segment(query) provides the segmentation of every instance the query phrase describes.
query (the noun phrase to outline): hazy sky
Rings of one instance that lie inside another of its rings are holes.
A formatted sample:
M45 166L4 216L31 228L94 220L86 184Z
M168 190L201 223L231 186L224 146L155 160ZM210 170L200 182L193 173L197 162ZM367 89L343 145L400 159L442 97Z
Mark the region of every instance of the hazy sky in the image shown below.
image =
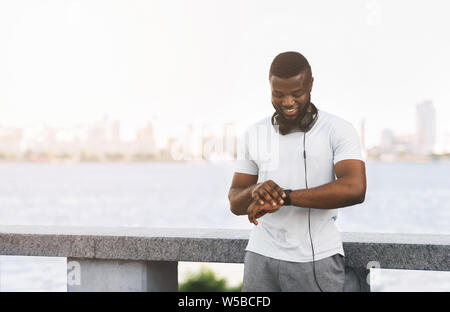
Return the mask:
M126 130L142 126L148 121L154 121L157 136L166 136L181 128L173 124L236 121L240 129L272 113L268 75L271 61L278 53L289 50L299 51L310 60L315 81L311 99L318 107L351 121L358 129L361 118L366 118L367 145L377 142L382 128L392 128L396 134L415 133L415 104L425 100L433 100L437 113L438 133L440 137L450 134L450 79L446 76L450 71L450 20L447 16L450 6L447 1L345 1L207 1L110 1L88 0L78 1L0 0L0 125L34 125L45 122L55 125L69 125L101 119L107 112L111 118L121 119Z

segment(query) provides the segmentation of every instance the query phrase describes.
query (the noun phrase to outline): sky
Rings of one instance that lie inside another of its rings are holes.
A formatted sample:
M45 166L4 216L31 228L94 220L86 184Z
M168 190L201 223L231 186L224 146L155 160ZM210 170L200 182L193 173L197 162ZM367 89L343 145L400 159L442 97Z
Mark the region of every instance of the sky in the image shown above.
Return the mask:
M50 1L28 0L0 1L0 125L32 127L44 123L59 126L67 126L99 120L106 114L113 119L120 119L125 136L150 121L154 124L156 137L164 138L181 131L188 123L217 125L234 120L240 130L273 113L268 76L270 64L277 54L286 51L299 51L309 60L315 80L311 98L316 106L350 121L359 130L361 120L365 118L367 146L377 143L384 128L390 128L398 135L415 134L415 105L426 100L433 101L437 114L437 140L450 135L450 79L446 76L450 71L450 20L446 17L450 4L445 1L379 1L375 0L311 1L244 1L172 0L164 1L58 0Z

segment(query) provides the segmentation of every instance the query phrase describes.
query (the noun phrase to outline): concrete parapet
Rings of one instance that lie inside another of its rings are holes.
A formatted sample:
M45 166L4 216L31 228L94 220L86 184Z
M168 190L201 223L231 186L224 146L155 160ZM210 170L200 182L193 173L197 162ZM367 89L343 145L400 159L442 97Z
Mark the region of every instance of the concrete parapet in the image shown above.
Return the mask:
M79 263L81 272L89 272L83 280L81 288L76 283L72 271L77 269L68 267L68 291L112 290L119 291L124 290L145 291L176 290L177 261L243 263L246 246L251 230L219 229L206 228L200 229L165 228L73 227L45 226L9 226L1 225L0 230L0 255L68 257L68 264ZM450 271L450 235L430 235L367 233L342 233L347 271L346 291L369 291L366 279L370 267L400 269Z

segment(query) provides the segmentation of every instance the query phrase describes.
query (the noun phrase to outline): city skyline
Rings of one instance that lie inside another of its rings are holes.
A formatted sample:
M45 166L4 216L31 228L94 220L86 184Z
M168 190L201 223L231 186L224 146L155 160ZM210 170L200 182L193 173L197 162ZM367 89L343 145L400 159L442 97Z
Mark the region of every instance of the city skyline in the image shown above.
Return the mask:
M269 108L264 116L261 114L257 117L252 118L247 115L245 120L239 119L221 118L211 119L195 117L191 120L187 120L175 122L161 118L159 114L150 114L150 118L143 115L136 119L120 118L120 115L104 112L96 116L91 115L85 120L78 120L70 122L58 119L53 120L21 122L17 120L2 120L0 117L0 126L22 128L26 130L25 137L35 136L40 128L46 125L62 128L66 126L74 128L98 121L100 116L109 118L120 121L121 125L121 136L123 141L130 141L134 139L137 130L149 122L152 122L159 126L158 134L155 138L158 146L162 146L170 138L181 134L189 124L208 124L216 134L220 131L222 125L228 122L234 122L238 132L242 132L253 123L273 113ZM399 118L408 121L408 126L398 127L396 120L389 124L375 126L376 120L368 116L363 115L360 119L352 120L337 111L326 109L329 112L347 120L352 123L361 135L361 122L364 122L364 145L368 148L378 145L382 132L386 129L390 129L398 135L407 135L416 130L417 124L417 107L410 107L409 111L404 112ZM435 137L436 142L439 151L447 149L448 137L450 135L450 129L446 130L442 124L445 114L435 114L434 126L436 130ZM420 103L433 103L433 108L435 103L429 97L424 100L418 101ZM423 109L422 112L427 113Z
M166 145L167 141L171 138L182 136L186 128L190 126L208 128L208 131L217 136L223 130L223 125L230 122L234 124L238 134L243 132L250 125L258 120L251 120L250 124L239 123L235 120L223 120L219 122L212 122L209 120L187 120L183 123L175 124L171 126L170 131L164 132L161 125L164 121L153 118L143 119L145 122L131 126L129 122L125 122L121 118L116 118L105 112L101 118L69 125L61 125L60 123L52 124L45 122L40 122L31 126L26 126L18 124L14 125L0 122L0 127L20 128L24 130L24 139L36 137L43 127L48 127L59 128L69 130L64 134L70 136L70 132L75 135L76 130L102 121L114 122L118 122L120 126L118 132L114 135L119 136L121 141L134 141L138 131L149 124L152 124L157 130L154 138L157 146L162 147ZM413 121L410 128L403 131L397 131L395 125L377 129L375 139L368 140L366 134L367 121L370 117L363 117L362 119L352 123L355 128L358 132L361 138L361 145L363 149L373 147L380 144L384 133L387 129L391 132L398 136L416 135L427 132L426 137L432 136L433 145L438 151L449 149L448 140L450 133L438 133L437 111L433 102L429 100L424 100L415 104L410 113Z
M96 160L186 160L235 159L237 139L243 132L237 129L237 123L232 121L213 125L208 122L183 124L183 131L176 135L170 134L166 140L157 140L160 129L150 120L142 127L135 129L133 138L124 139L122 132L122 125L120 120L110 118L107 114L92 123L79 124L73 127L57 127L47 124L42 125L33 136L29 134L25 136L26 129L0 126L0 153L3 158L15 158L39 159L43 157L75 158ZM436 140L436 117L437 113L431 101L424 101L416 104L415 114L416 126L405 135L400 135L387 127L381 131L377 145L366 145L366 118L361 119L359 126L354 125L359 135L363 154L370 159L392 160L411 157L450 154L450 135L444 138L444 149L440 149Z

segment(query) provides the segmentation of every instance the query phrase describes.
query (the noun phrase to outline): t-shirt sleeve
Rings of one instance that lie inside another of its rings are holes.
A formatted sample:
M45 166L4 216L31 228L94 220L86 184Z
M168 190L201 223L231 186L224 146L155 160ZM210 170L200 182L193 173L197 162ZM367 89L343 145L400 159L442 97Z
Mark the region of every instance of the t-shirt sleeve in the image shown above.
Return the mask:
M249 151L249 139L248 130L243 133L243 134L239 136L237 146L237 158L235 162L234 172L249 174L254 175L258 175L259 169L255 161L251 157Z
M338 126L334 127L331 137L333 152L333 160L334 164L342 160L349 159L355 159L364 161L361 151L360 142L358 134L352 124L348 122L344 122Z

